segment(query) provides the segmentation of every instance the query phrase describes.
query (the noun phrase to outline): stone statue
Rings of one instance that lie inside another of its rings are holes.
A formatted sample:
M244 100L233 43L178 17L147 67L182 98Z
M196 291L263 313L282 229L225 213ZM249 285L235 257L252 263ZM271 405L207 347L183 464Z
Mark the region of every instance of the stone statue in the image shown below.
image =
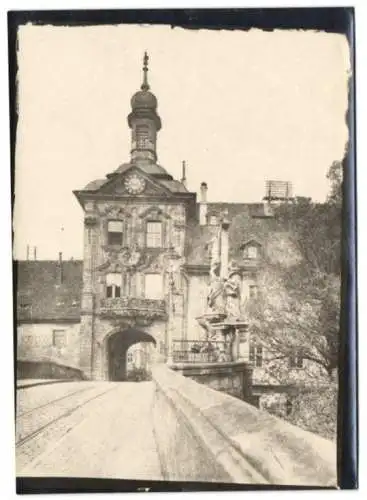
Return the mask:
M220 257L220 239L219 233L211 240L210 257L210 278L209 289L207 299L207 304L211 311L219 313L224 313L225 306L223 292L223 283L220 277L220 268L221 264Z
M241 313L241 288L242 278L240 269L233 264L232 264L229 271L228 276L223 285L225 298L226 306L227 319L235 320L240 319Z

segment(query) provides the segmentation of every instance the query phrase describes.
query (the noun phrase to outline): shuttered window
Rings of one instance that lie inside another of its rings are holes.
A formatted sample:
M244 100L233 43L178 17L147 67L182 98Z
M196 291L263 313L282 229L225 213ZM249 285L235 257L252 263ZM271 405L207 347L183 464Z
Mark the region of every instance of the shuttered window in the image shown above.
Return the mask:
M162 223L157 221L148 221L147 224L147 228L146 241L147 247L153 248L157 248L162 247Z
M123 241L123 222L121 221L108 221L108 244L111 245L122 245Z
M300 352L296 351L290 356L289 362L290 366L290 368L303 368L303 365L304 359L301 354Z
M122 275L119 273L111 273L106 276L106 297L109 298L119 298L121 295L122 279Z
M250 362L256 367L261 367L263 363L263 347L260 345L253 343L250 344L249 358Z

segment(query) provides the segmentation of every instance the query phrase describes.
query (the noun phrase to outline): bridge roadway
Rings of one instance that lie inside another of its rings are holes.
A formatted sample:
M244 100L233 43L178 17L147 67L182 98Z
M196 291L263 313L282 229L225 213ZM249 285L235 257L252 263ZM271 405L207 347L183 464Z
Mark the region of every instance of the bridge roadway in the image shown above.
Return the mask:
M152 382L124 382L120 383L108 382L65 382L60 384L40 385L17 390L16 439L16 460L18 477L79 477L133 479L163 479L151 422L151 412L154 390Z

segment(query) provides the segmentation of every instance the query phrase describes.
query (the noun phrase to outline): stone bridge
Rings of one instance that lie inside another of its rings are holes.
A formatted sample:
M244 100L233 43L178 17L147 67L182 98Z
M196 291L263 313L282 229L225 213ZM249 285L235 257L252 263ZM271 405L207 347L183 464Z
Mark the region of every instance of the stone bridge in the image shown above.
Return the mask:
M151 382L111 382L67 381L63 383L31 382L22 381L17 391L16 443L17 477L74 477L147 480L218 482L225 483L275 485L336 486L336 444L305 431L256 408L241 400L198 383L162 364L153 367Z

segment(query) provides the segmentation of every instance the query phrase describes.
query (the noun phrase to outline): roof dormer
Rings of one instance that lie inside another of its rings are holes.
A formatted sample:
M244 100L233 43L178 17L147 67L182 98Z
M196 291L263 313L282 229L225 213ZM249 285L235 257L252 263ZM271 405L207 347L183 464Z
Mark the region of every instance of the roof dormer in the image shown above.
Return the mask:
M255 239L251 239L244 243L240 246L240 250L242 251L242 255L243 259L248 260L255 261L259 259L261 254L262 245L256 240Z

